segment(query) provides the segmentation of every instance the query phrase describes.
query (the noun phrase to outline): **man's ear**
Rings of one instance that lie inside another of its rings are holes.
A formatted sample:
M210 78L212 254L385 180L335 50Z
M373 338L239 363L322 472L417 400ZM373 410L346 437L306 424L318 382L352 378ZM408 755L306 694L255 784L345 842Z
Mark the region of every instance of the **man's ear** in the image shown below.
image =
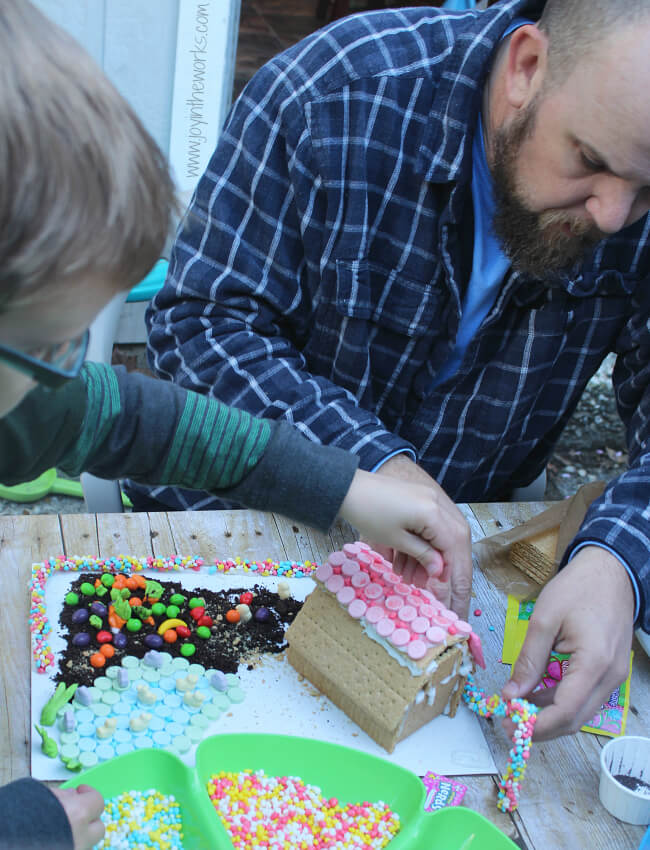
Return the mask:
M505 94L510 106L518 110L525 107L530 103L541 88L547 70L548 52L548 40L546 35L533 24L519 27L510 37L505 72Z

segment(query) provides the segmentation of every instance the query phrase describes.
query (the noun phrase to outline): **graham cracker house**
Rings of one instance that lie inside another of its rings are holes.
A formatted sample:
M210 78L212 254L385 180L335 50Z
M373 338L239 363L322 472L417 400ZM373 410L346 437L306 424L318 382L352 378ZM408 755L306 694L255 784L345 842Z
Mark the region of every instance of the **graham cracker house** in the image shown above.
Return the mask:
M404 584L390 563L364 543L345 544L342 551L332 553L315 574L317 584L287 632L288 658L293 667L339 707L376 742L391 753L397 743L442 713L455 716L467 675L477 662L484 667L480 641L469 625L442 604L427 590Z

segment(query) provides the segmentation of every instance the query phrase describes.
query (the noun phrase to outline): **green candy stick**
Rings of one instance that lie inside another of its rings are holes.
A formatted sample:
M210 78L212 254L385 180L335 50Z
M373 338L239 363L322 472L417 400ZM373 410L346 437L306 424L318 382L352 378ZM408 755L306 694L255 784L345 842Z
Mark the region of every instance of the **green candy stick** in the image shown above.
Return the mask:
M59 710L71 700L79 686L75 683L67 687L62 681L57 687L52 697L46 703L42 709L40 717L40 722L42 726L53 726Z
M56 741L51 737L49 735L46 730L34 723L34 727L42 739L41 748L42 752L49 758L55 758L58 754L58 747Z

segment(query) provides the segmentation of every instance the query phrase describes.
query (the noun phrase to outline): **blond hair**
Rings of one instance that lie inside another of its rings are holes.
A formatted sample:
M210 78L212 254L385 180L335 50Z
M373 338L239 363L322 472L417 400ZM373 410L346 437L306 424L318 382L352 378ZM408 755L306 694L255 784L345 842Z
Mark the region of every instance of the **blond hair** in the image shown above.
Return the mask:
M0 304L4 305L16 295L27 296L49 285L99 274L119 291L137 284L160 256L176 203L173 184L163 155L134 112L80 45L26 0L0 0Z
M624 27L633 25L650 14L650 3L646 0L547 0L538 27L549 37L547 86L560 85L569 75L578 63L596 50L605 39Z

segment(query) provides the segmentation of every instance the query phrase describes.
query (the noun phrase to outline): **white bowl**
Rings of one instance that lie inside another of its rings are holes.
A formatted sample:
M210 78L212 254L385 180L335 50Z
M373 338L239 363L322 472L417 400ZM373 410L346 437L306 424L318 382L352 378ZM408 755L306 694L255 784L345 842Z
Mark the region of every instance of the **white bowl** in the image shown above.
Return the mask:
M622 736L611 740L601 750L600 761L601 767L599 791L600 800L610 813L621 820L631 824L642 825L650 823L650 738L634 736ZM632 785L636 779L639 790L628 787L613 777L621 776Z

